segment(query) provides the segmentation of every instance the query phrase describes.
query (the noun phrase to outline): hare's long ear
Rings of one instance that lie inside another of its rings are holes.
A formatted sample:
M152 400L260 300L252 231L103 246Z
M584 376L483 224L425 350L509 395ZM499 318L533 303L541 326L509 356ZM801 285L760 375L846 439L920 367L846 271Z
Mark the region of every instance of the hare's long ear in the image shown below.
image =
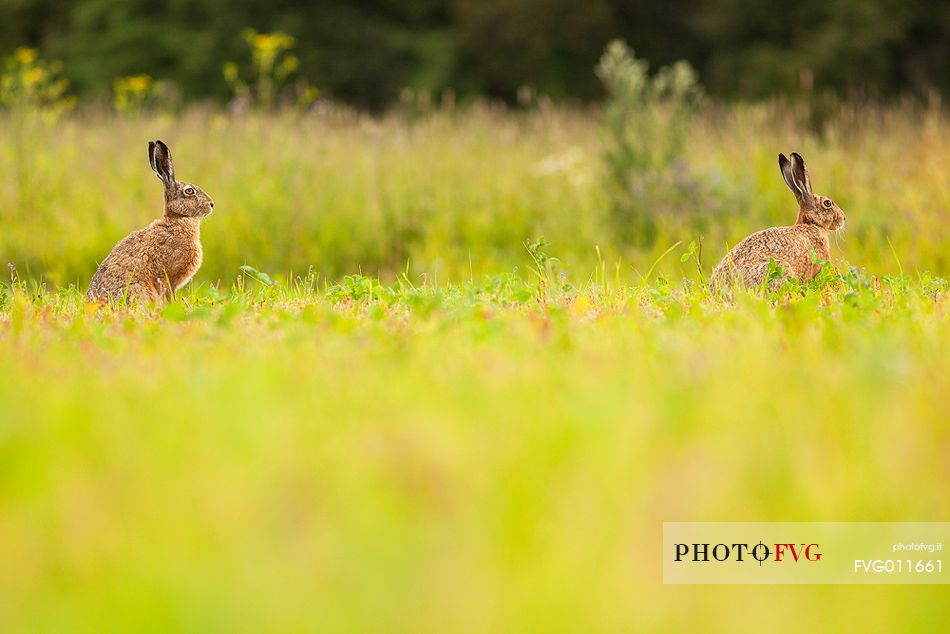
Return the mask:
M157 139L154 143L150 143L150 162L159 179L165 184L166 191L174 188L176 182L174 169L171 154L166 144Z
M812 189L807 169L804 160L800 154L793 152L791 155L791 161L792 173L796 180L803 188L806 193L812 193Z
M157 170L155 160L155 144L153 141L149 141L148 148L148 154L149 162L151 169L157 173Z
M799 201L803 198L804 194L803 188L797 184L792 171L792 165L788 158L783 154L780 153L778 157L779 166L785 183Z

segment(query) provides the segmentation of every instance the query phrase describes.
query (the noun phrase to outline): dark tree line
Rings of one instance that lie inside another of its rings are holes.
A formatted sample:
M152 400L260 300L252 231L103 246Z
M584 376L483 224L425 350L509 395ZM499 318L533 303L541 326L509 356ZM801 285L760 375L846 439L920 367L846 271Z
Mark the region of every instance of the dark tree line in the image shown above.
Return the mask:
M66 73L79 93L108 91L114 77L143 73L178 83L188 98L226 97L229 91L220 69L226 61L248 59L248 50L239 33L247 26L262 31L282 30L296 37L302 72L328 96L376 109L394 101L403 86L512 98L520 85L531 85L550 96L583 99L600 97L600 88L592 70L607 41L620 36L656 67L685 57L696 67L709 93L726 97L754 97L795 93L811 82L815 89L885 97L901 93L950 92L950 3L945 0L802 0L782 3L757 0L365 0L361 2L272 0L0 0L0 54L22 45L38 47L44 56L66 61Z

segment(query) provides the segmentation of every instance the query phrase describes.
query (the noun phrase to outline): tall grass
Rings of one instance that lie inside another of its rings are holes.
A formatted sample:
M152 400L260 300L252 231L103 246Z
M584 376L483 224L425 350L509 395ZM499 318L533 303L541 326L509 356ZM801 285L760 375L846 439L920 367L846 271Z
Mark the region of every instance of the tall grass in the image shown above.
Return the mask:
M775 160L778 151L798 150L807 158L817 190L836 199L849 216L844 234L834 239L833 255L876 273L896 271L895 251L905 271L949 271L947 219L950 195L947 173L950 121L943 109L911 107L845 109L817 135L808 125L808 113L779 104L708 107L692 123L686 145L686 171L699 183L687 214L657 213L658 235L654 248L633 249L611 224L608 179L603 162L601 112L550 107L519 114L482 107L409 119L398 115L374 118L330 110L308 115L283 114L235 116L194 108L179 116L160 114L121 118L89 112L73 114L53 122L22 122L0 114L0 258L14 263L23 275L82 286L116 241L161 214L161 191L144 158L147 139L162 138L171 145L180 176L206 188L216 198L216 212L204 223L205 262L197 281L231 280L244 263L275 273L317 271L333 279L356 270L391 278L408 267L412 276L461 281L474 274L509 270L524 263L524 241L543 235L567 268L585 274L595 264L595 247L612 264L622 259L622 276L635 279L671 244L703 237L705 266L712 266L727 248L755 229L794 221L794 200L781 182ZM675 262L662 262L658 271L671 277L681 274Z

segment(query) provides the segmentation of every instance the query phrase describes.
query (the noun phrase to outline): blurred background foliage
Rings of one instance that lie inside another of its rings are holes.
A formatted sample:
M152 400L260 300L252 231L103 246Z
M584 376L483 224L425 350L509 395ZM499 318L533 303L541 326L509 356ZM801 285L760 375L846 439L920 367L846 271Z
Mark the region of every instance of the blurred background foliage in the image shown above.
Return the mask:
M217 109L193 107L178 115L152 110L123 116L78 110L51 123L38 116L0 116L0 263L13 262L23 276L85 287L96 266L120 238L161 215L162 194L145 158L146 139L161 138L171 145L179 176L205 188L216 200L215 213L203 223L204 262L195 282L230 281L244 263L274 275L317 273L324 281L357 271L389 282L407 272L414 281L458 282L531 264L525 241L546 237L549 251L578 284L603 263L632 283L677 242L704 241L702 262L707 272L735 241L755 230L794 222L797 204L781 179L775 154L796 149L806 156L816 191L834 197L849 216L845 231L832 236L832 256L877 274L950 271L950 234L946 230L950 183L946 177L950 131L946 109L920 105L843 107L818 136L808 126L809 109L772 101L763 104L707 105L683 124L689 141L673 165L636 162L657 149L621 127L613 137L599 108L581 109L552 104L514 113L482 102L464 110L433 109L413 119L396 110L379 118L345 109L251 111L238 117ZM671 256L661 261L655 271L671 279L696 276L696 267Z
M204 238L206 260L197 281L229 279L243 263L274 273L316 272L329 279L357 270L390 279L406 273L454 281L525 264L525 245L544 236L565 268L580 272L610 261L627 277L649 268L671 245L695 243L707 269L743 234L794 220L794 202L778 176L775 154L796 149L809 159L817 190L838 200L848 215L847 235L835 234L834 255L880 274L896 268L945 274L949 269L950 237L944 229L950 196L946 175L950 125L944 98L950 79L950 3L804 1L778 10L742 0L644 2L537 0L435 0L303 3L284 1L6 0L0 11L0 260L54 284L83 283L118 238L160 213L160 195L143 159L144 139L162 138L172 145L181 175L208 189L220 204ZM657 271L680 276L673 258Z
M885 97L900 93L950 92L950 3L932 0L807 0L779 6L754 0L670 0L662 3L643 0L493 0L369 0L364 2L271 0L8 0L0 1L0 55L5 56L24 45L39 49L45 58L66 60L65 74L79 94L108 95L115 78L145 74L179 86L185 99L227 99L234 93L220 70L226 62L249 58L241 34L249 26L264 32L282 32L294 37L300 72L329 98L376 110L396 102L403 88L439 93L449 89L460 95L485 95L513 101L522 85L555 98L589 99L602 97L602 86L590 72L609 40L622 37L657 68L685 58L697 69L703 85L715 96L757 98L806 90L832 91L841 95Z

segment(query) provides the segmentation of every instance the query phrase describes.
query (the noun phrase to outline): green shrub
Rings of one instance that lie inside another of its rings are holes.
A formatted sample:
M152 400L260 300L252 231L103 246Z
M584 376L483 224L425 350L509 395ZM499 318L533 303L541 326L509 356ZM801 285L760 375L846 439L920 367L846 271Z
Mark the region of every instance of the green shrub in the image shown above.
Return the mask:
M606 164L615 230L629 240L650 245L654 240L657 216L687 209L696 185L689 176L686 163L682 160L691 118L702 97L702 90L694 71L687 61L678 61L671 66L662 68L652 77L648 74L648 61L635 58L633 51L622 41L616 39L608 45L596 69L596 73L603 83L607 92L605 119L606 131L604 158Z

